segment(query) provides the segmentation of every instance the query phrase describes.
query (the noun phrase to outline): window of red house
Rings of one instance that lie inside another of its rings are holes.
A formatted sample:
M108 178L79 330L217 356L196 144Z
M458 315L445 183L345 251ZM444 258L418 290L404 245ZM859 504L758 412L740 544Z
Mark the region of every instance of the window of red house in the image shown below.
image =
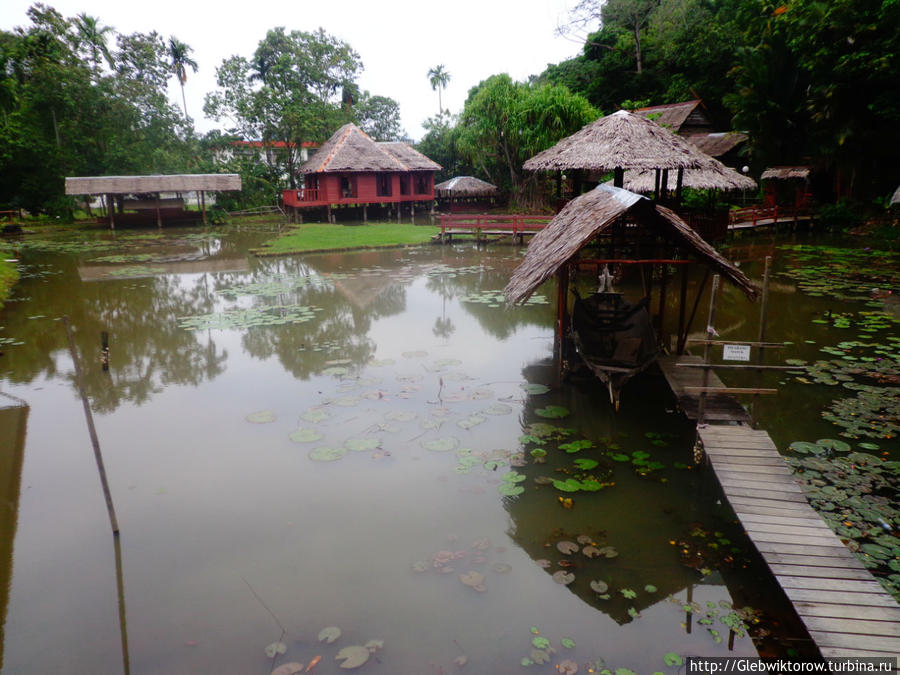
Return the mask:
M391 181L391 174L378 174L377 179L376 192L377 196L392 196Z
M424 175L420 175L415 177L415 190L416 194L427 194L429 191L429 183L428 176Z
M353 198L357 196L357 185L355 176L341 176L341 198Z
M399 177L400 193L402 195L410 195L410 177L407 175L402 175Z

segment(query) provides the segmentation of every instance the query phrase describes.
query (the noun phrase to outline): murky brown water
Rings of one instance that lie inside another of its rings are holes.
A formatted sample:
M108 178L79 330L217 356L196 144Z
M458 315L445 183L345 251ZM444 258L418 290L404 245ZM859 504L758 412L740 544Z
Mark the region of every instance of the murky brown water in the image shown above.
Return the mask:
M68 247L21 249L25 277L1 316L0 391L27 402L26 410L1 395L5 546L2 550L3 673L153 673L268 673L279 663L323 657L315 672L339 672L336 657L344 647L384 640L360 673L451 673L466 656L465 673L518 672L542 636L557 650L531 670L546 672L565 659L644 672L676 672L664 655L756 654L751 638L738 637L728 652L727 603L769 610L764 620L784 648L805 646L760 563L731 525L710 477L692 467L692 427L673 411L659 375L634 380L617 415L593 380L557 384L551 367L553 302L508 309L484 294L501 291L521 254L514 248L441 247L259 260L244 253L271 233L224 231L206 236L167 230L163 239L119 235L115 244L82 253ZM70 316L121 530L124 625L120 618L113 540L60 316ZM755 337L755 309L727 293L720 326L734 337ZM537 464L521 439L535 421L560 425L570 435L547 443L546 464ZM563 493L542 480L601 475L613 485L597 492ZM823 421L768 402L762 416L820 429ZM662 466L644 476L610 455L645 452ZM616 558L561 553L560 542L615 547ZM774 312L768 335L784 338L794 319ZM596 446L568 454L557 445L583 438ZM109 371L100 368L100 340L109 332ZM333 644L316 640L328 625L342 629ZM270 659L264 649L283 641L287 654ZM540 416L562 405L572 413L560 420ZM600 467L581 469L574 460L594 458ZM569 586L555 582L557 572L575 575ZM795 440L781 427L772 433L779 442ZM521 495L503 496L509 485L525 487ZM794 307L793 290L775 291ZM522 386L547 384L546 394Z

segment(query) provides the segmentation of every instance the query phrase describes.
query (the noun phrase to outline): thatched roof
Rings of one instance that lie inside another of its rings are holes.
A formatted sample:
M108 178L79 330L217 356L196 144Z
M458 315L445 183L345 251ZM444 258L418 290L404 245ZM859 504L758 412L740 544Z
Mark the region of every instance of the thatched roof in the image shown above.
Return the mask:
M652 120L676 133L685 125L691 115L694 114L693 126L712 126L700 108L701 100L693 100L684 102L639 108L633 111L638 114Z
M736 132L715 132L704 134L689 134L684 137L701 151L713 157L719 157L734 149L737 146L747 141L749 137L745 134Z
M687 170L683 172L682 186L694 189L737 190L753 190L757 188L757 183L753 179L721 164L718 171L710 169L702 170ZM632 171L625 171L623 187L628 190L639 193L650 193L655 191L656 171ZM668 172L668 190L673 191L677 188L677 172Z
M900 186L898 186L898 187L894 193L889 203L890 205L899 204L900 204Z
M513 273L504 291L508 303L519 303L528 299L535 290L567 263L575 258L579 251L626 213L648 227L655 229L664 237L692 256L703 262L735 284L751 298L755 298L756 290L749 279L737 268L720 254L673 212L627 190L606 185L601 185L568 203L546 228L537 233L529 245L523 260Z
M69 177L65 178L65 195L132 194L167 192L217 191L241 190L241 178L239 174L182 174L176 175Z
M440 166L405 143L397 142L377 142L352 123L348 123L337 130L319 149L316 153L299 168L300 173L393 171L400 172L424 170L431 171L440 170Z
M435 185L434 189L436 194L441 197L482 196L492 196L498 194L498 189L495 185L477 178L469 176L458 176Z
M778 167L771 167L766 169L761 176L761 180L776 179L784 180L793 179L807 179L810 173L810 168L807 166L782 166Z
M579 169L607 172L616 169L700 169L712 167L715 160L696 149L692 144L656 123L636 113L621 110L587 125L574 134L561 140L557 144L527 160L523 165L526 170L556 170Z

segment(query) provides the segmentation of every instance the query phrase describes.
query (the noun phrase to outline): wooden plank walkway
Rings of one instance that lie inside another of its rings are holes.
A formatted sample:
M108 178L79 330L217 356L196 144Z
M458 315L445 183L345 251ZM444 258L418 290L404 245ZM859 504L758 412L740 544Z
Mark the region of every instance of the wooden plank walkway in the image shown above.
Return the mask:
M695 367L679 367L677 363L703 364L703 359L698 356L680 356L669 355L658 358L659 365L678 401L680 407L689 419L698 420L699 395L688 393L687 387L703 387L703 368ZM750 415L738 401L732 396L717 394L719 395L707 395L704 410L704 419L708 421L733 421L750 423ZM707 387L725 387L720 378L710 369L707 383Z
M766 562L824 657L890 657L896 659L900 653L900 607L811 507L793 473L766 432L743 425L702 425L697 429L706 455L743 527Z

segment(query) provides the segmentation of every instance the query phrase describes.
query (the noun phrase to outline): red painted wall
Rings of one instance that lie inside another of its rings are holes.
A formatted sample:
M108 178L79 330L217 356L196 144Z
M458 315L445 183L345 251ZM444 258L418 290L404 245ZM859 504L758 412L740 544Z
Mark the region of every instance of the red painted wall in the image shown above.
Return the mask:
M283 190L283 205L294 207L346 204L389 203L419 201L430 201L434 199L434 172L430 171L408 172L409 180L409 194L401 194L401 173L390 173L391 196L377 194L378 177L385 175L383 172L335 174L318 174L318 193L308 192L304 195L300 190ZM353 196L345 197L342 193L342 178L347 178L353 187Z

